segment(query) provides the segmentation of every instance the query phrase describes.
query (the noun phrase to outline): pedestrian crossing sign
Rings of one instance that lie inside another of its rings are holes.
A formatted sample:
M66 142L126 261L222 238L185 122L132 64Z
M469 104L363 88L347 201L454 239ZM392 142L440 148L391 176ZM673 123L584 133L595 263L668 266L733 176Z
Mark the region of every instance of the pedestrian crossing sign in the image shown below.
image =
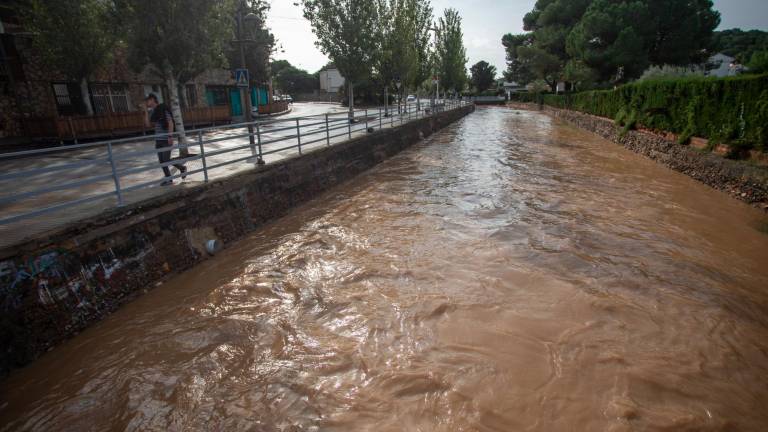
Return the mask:
M249 71L246 69L235 69L235 76L236 84L238 87L249 88Z

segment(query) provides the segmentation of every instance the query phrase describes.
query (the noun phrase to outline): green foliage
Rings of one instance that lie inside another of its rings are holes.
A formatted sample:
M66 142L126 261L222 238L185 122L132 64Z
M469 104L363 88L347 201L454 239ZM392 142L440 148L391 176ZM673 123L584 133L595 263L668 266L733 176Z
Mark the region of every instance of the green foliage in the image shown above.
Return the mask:
M129 63L135 70L140 71L150 64L160 77L167 79L172 78L179 82L185 82L214 67L227 65L224 54L225 48L232 36L234 10L232 0L189 0L182 2L173 0L120 0L120 13L127 30L126 41Z
M653 66L644 71L639 80L640 81L662 79L669 79L700 76L704 77L704 71L699 68L694 68L682 66L677 66L665 65L663 66Z
M768 75L721 78L692 78L651 80L625 85L613 90L591 91L569 95L568 108L594 115L614 119L624 127L632 123L654 130L672 132L680 135L680 141L684 143L693 136L708 138L713 142L725 142L745 148L754 148L764 151L768 150ZM558 107L566 107L565 96L546 95L543 103Z
M750 61L747 65L750 73L760 74L764 73L768 73L768 50L764 51L758 51L754 53L751 57Z
M723 53L736 59L743 64L749 62L755 52L768 50L768 32L757 30L742 31L741 29L731 29L714 33L714 51Z
M430 38L429 29L432 18L432 9L428 0L379 0L378 8L379 12L379 31L380 49L375 61L376 81L390 91L395 90L395 82L400 81L402 92L415 87L430 75L430 60L428 51Z
M650 65L684 65L703 62L712 52L712 35L720 20L719 13L713 10L712 0L537 0L533 10L524 17L524 28L529 34L504 36L502 43L507 51L508 77L526 77L526 72L548 81L551 85L559 80L571 80L574 75L584 83L596 79L601 82L625 82L638 77ZM534 68L528 63L535 58L538 62L538 68ZM583 66L593 70L591 74L584 74ZM576 63L581 67L568 66Z
M644 43L643 30L636 27L635 23L649 21L648 11L642 2L613 2L609 0L594 0L585 13L581 20L569 35L567 41L568 53L595 71L600 81L622 82L626 77L638 77L649 63L649 55Z
M33 36L32 40L36 49L48 66L64 74L67 78L79 81L86 78L108 62L120 33L114 31L117 20L113 2L98 0L30 0L28 7L21 12L25 15L25 24Z
M519 55L519 48L532 45L533 41L531 34L522 34L514 35L510 33L503 36L502 43L506 52L507 68L504 72L504 78L508 81L517 83L521 85L525 85L533 81L535 78L534 74L526 60Z
M381 34L379 26L379 12L377 0L303 0L304 16L311 22L313 31L317 37L316 46L333 61L341 73L349 82L354 83L368 79L371 74L373 65L379 52L380 41L377 36Z
M482 93L491 87L495 83L496 75L496 68L485 61L481 61L470 67L472 84L478 92Z
M444 15L438 19L437 34L437 43L435 49L437 70L440 80L441 87L446 90L451 90L458 93L462 91L467 83L467 77L465 64L467 62L466 51L463 41L462 21L457 10L449 8L444 11Z
M242 13L246 17L249 13L251 18L243 20L242 37L247 40L252 41L244 45L245 66L249 71L251 82L258 85L268 81L271 75L277 75L269 69L269 59L275 44L275 38L266 25L267 14L271 5L264 0L251 0L245 3L245 7ZM239 44L224 44L226 57L232 69L239 68L242 63ZM232 34L236 37L237 33L233 30ZM238 25L234 21L233 26Z
M319 87L319 82L316 76L302 69L296 68L286 61L287 65L281 64L278 65L278 70L275 74L277 85L284 95L286 93L290 94L297 93L311 92Z

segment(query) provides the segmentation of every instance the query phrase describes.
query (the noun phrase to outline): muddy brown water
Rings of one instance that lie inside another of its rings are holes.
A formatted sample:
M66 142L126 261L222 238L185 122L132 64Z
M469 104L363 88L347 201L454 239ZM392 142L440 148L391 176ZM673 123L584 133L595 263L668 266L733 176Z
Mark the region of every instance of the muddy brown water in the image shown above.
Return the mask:
M8 431L768 431L768 236L763 231L767 217L754 209L606 141L536 113L489 107L480 110L351 182L328 193L239 242L215 258L153 290L0 384L0 430Z

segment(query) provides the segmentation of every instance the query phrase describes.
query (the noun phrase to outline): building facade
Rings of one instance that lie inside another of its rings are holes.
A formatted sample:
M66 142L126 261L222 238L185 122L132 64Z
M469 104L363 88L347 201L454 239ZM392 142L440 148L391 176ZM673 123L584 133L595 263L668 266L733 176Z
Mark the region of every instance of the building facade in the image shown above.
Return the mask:
M0 151L10 144L21 144L33 141L73 141L139 133L144 132L143 113L139 106L150 92L156 94L161 101L169 100L169 92L162 79L150 67L138 73L129 68L124 53L118 48L112 62L88 78L86 83L75 82L47 67L36 53L30 35L24 32L22 24L11 9L0 6ZM205 124L228 122L234 117L242 116L244 104L231 72L224 69L206 71L190 82L181 84L178 88L183 117L188 127ZM254 106L265 102L259 90L253 89L251 97ZM85 97L90 103L94 114L88 115Z

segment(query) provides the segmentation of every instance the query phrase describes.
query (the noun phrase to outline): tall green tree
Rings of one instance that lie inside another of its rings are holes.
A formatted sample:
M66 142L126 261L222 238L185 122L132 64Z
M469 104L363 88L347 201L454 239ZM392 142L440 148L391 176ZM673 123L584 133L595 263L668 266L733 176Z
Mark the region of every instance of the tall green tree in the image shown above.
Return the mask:
M163 79L169 91L171 112L182 142L185 141L185 129L179 101L179 84L189 81L207 69L228 65L225 56L225 45L231 41L233 28L234 4L233 0L186 0L182 2L177 0L118 0L120 5L120 13L127 30L126 38L129 64L137 71L147 68Z
M632 23L638 33L646 36L645 45L650 63L654 65L679 65L683 66L702 63L711 55L714 44L714 30L720 25L720 14L713 9L713 2L709 0L642 0L647 6L648 21L637 21ZM647 34L643 30L647 25L650 30Z
M333 61L346 80L348 90L350 119L354 118L354 85L370 78L375 57L380 51L380 41L376 36L381 34L380 28L378 2L374 0L302 0L304 8L304 15L310 22L317 39L316 46Z
M430 35L429 30L432 19L432 10L429 0L379 0L379 9L381 36L381 45L376 68L378 78L385 90L385 97L395 81L401 83L400 92L401 99L408 89L415 88L429 76L429 55L428 51Z
M504 73L505 80L517 83L521 85L525 85L533 81L535 77L529 63L526 58L520 56L519 48L524 47L530 47L533 43L533 37L531 33L513 35L515 34L509 34L503 35L502 42L506 52L507 67Z
M438 73L441 84L445 90L460 92L464 89L467 81L466 64L468 60L466 56L466 51L463 40L462 20L457 10L449 8L444 11L444 15L439 19L437 27L437 41L435 49L436 63Z
M115 5L111 0L31 0L22 8L22 13L25 17L25 24L31 33L34 46L48 67L79 83L86 112L90 115L94 113L90 98L87 79L100 68L109 62L120 33L115 31L117 20Z
M652 29L648 26L637 25L637 23L649 23L650 17L646 5L641 1L594 0L580 21L568 37L568 51L573 57L594 70L601 81L621 82L627 79L639 77L649 64L649 54L645 44Z
M481 61L470 67L471 75L471 81L477 92L482 92L490 88L495 83L496 77L496 68L485 61Z

